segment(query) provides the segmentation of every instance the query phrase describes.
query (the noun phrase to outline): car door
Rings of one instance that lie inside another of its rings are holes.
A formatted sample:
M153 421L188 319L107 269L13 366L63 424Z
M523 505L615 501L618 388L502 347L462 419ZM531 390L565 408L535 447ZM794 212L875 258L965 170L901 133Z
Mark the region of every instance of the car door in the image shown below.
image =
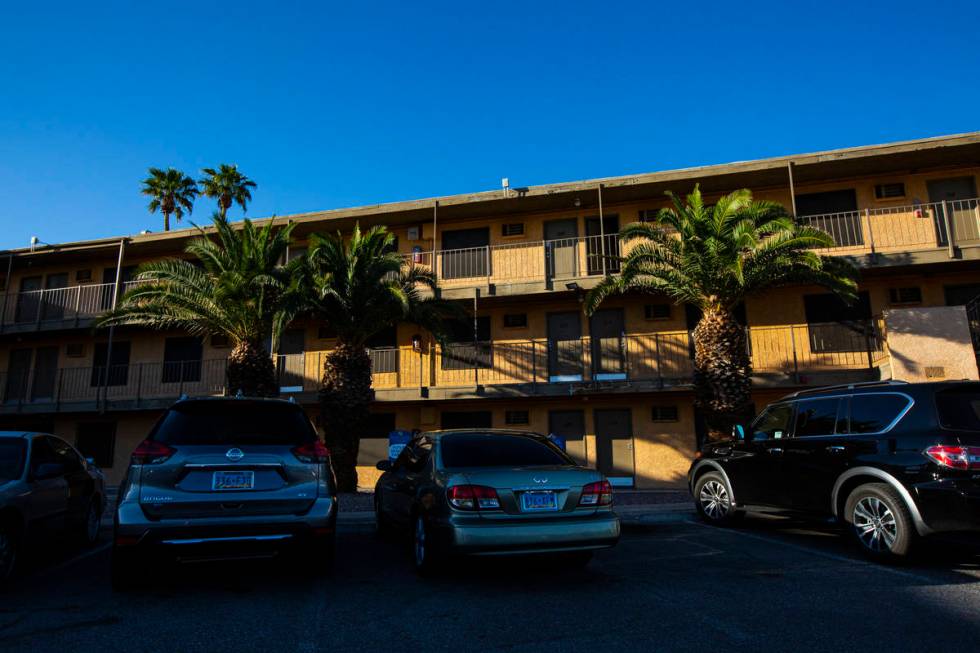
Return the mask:
M50 476L43 474L44 469L59 463L48 437L41 435L35 435L32 440L29 456L29 482L30 492L28 517L32 530L50 532L64 529L67 504L68 485L64 477L61 473Z
M753 505L773 507L787 507L790 502L782 482L782 469L784 446L790 437L795 409L792 402L771 404L753 422L744 439L736 440L733 444L730 456L723 465L728 475L736 501L740 505Z
M846 470L855 451L855 440L846 433L848 397L834 396L798 400L792 438L784 443L782 481L790 495L793 509L810 512L829 512L832 490L837 477Z

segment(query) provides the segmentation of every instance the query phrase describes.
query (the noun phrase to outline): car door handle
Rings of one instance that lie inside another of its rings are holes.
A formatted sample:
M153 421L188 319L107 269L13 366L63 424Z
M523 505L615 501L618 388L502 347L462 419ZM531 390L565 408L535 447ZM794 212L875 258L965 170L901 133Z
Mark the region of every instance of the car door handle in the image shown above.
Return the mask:
M832 445L826 447L826 451L830 453L842 453L847 449L841 445Z

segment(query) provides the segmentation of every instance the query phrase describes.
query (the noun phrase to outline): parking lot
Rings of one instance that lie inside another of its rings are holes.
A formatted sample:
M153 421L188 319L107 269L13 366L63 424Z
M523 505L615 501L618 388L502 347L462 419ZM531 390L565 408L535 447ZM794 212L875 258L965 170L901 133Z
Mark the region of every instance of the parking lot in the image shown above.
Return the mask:
M566 570L534 560L485 559L461 563L436 579L420 579L412 572L407 545L377 539L367 518L348 518L342 523L336 572L324 580L312 580L282 563L230 563L168 571L148 589L120 596L109 589L108 531L101 545L87 552L60 550L38 553L26 573L0 596L0 650L43 652L73 650L138 651L319 651L420 650L592 651L619 647L637 650L946 650L951 641L970 642L980 633L980 545L967 538L932 542L913 565L898 568L874 566L863 561L834 529L778 519L752 518L739 530L723 530L701 525L685 510L628 513L620 546L600 554L586 570ZM147 568L159 568L160 561L146 560Z

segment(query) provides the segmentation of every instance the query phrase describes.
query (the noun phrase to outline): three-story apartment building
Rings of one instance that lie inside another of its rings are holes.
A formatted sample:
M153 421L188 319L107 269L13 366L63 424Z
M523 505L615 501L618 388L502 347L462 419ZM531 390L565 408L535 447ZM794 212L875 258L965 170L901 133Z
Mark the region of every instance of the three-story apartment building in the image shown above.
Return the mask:
M738 313L748 332L756 405L803 386L893 378L977 378L966 304L980 294L980 207L977 197L980 133L646 174L495 191L278 217L298 224L290 256L300 255L311 232L384 224L394 232L406 263L432 268L442 296L465 303L474 318L454 326L452 344L440 345L408 324L377 336L371 344L376 399L370 437L361 444L361 484L371 486L374 462L386 456L387 433L392 430L483 426L525 428L560 435L572 455L605 471L617 484L645 488L680 485L698 443L699 421L693 407L690 331L698 318L695 310L652 295L613 298L589 319L582 312L583 294L606 273L616 274L622 225L651 218L667 202L664 191L686 194L698 182L709 200L738 188L751 188L757 197L779 201L799 219L828 231L837 243L827 253L851 258L861 269L860 301L848 307L820 288L786 287L749 299ZM181 395L223 394L227 342L133 328L93 329L93 318L113 305L142 261L180 254L193 229L22 249L0 254L0 427L51 431L73 441L117 482L134 445L144 436L164 406ZM324 355L333 345L329 325L304 320L289 327L276 354L281 392L303 403L317 421L316 394Z

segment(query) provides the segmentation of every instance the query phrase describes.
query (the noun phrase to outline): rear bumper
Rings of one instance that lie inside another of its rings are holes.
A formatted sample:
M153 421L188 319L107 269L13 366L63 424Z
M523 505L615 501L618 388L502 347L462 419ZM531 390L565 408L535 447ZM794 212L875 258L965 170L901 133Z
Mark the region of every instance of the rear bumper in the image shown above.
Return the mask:
M914 498L922 519L933 532L980 531L980 487L972 480L952 480L948 479L918 484L913 487Z
M137 501L120 504L116 509L114 527L114 542L119 549L134 549L155 548L171 552L178 557L232 557L276 551L297 544L303 544L333 538L335 530L337 507L335 498L323 497L317 499L308 511L300 515L266 515L152 520L147 518Z
M498 523L490 521L482 523L470 521L464 524L454 523L450 519L434 525L441 543L449 553L467 555L511 555L548 552L597 550L612 547L617 543L620 535L620 519L609 510L586 517L550 520L537 522L514 522Z

